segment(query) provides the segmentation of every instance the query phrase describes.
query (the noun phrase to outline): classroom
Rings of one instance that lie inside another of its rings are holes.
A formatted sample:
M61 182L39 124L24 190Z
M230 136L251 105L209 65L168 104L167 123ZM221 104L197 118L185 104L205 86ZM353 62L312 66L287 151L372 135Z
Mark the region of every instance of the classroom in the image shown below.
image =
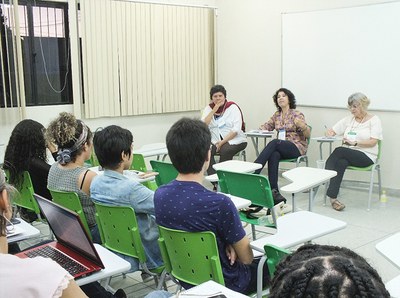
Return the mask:
M345 246L365 257L379 273L383 280L387 282L400 275L400 269L380 254L375 247L377 243L400 230L397 211L400 206L400 187L398 181L400 173L400 157L397 153L396 129L400 113L395 84L400 62L389 49L385 49L385 40L379 48L380 56L375 58L383 65L381 69L368 59L358 73L366 80L351 89L359 70L329 68L341 64L336 58L323 57L324 61L302 73L290 73L292 65L287 64L290 59L296 59L296 50L286 48L288 44L294 45L296 41L287 39L296 35L296 30L286 27L298 16L305 20L310 12L330 15L348 8L358 13L365 8L371 12L393 5L400 14L400 1L372 0L335 0L329 1L307 0L302 1L290 0L244 0L178 0L136 1L124 0L125 6L132 2L143 6L151 4L208 11L209 30L212 39L207 41L210 57L202 57L212 64L205 67L209 74L205 81L196 83L176 74L177 81L166 82L173 97L175 88L185 90L178 109L174 110L174 104L159 106L152 96L151 102L139 104L139 112L125 111L122 104L114 108L105 104L108 96L103 96L100 103L96 103L96 96L103 92L112 96L119 92L123 96L135 88L128 80L115 84L102 84L110 78L100 77L99 72L109 70L106 59L115 60L115 55L92 57L86 53L78 53L78 39L73 34L80 17L75 13L64 12L70 21L71 73L70 93L74 99L74 104L31 105L23 103L20 108L4 108L4 101L0 108L0 161L3 161L5 149L14 126L22 119L33 119L46 126L61 112L74 113L78 119L82 119L93 132L99 127L118 125L133 132L134 150L148 144L165 142L166 134L174 123L183 117L200 118L203 109L209 102L209 88L216 83L226 87L228 100L235 101L242 110L247 130L258 129L276 110L272 97L275 91L281 87L289 88L296 96L297 108L304 114L308 125L312 127L311 137L324 136L327 127L331 127L339 120L349 115L347 107L347 97L354 92L364 92L371 100L370 113L378 116L382 122L383 136L381 157L380 161L382 184L388 198L387 206L382 210L376 188L373 194L371 210L366 212L368 194L369 174L357 172L346 173L343 195L347 197L345 212L334 212L329 205L323 206L323 186L317 194L312 211L347 222L346 228L334 234L321 237L315 243ZM114 30L127 34L120 19L129 20L119 9L110 14L91 42L87 41L86 50L96 52L96 39L100 40ZM154 285L142 287L134 277L135 286L127 286L128 297L142 297L155 289ZM321 159L319 143L311 139L307 152L310 167L316 167L316 161ZM72 11L87 4L86 10L98 0L59 0L39 2L67 3ZM308 87L304 83L314 69L322 71L329 69L329 83L321 82L325 76L314 73L315 82ZM79 68L102 64L96 69L98 77L85 75L81 79ZM395 34L397 28L389 28L390 32L377 32L393 42L395 46L400 46L400 40ZM256 152L249 138L246 153L246 160L251 162L256 159ZM297 208L307 209L308 193L300 193ZM335 81L335 75L342 79L339 83L348 84L341 89ZM323 160L329 156L328 146L323 146ZM80 62L79 54L91 58L90 62ZM150 70L147 74L147 79L163 80L152 74ZM382 82L375 76L380 70L383 80L387 79L388 83ZM360 45L360 53L366 47L375 48L367 43ZM149 45L143 42L141 51L149 51ZM156 85L148 94L161 92ZM117 37L109 43L111 52ZM120 278L114 284L123 285L124 281ZM374 74L373 79L368 80L368 71ZM345 25L340 24L338 31L345 30ZM106 0L102 0L100 7L106 7ZM280 184L288 183L280 176ZM108 90L106 86L112 86L117 90ZM90 34L89 30L78 34ZM349 46L357 46L356 41ZM290 86L284 82L294 82ZM299 46L299 52L305 48ZM115 116L104 112L113 112Z

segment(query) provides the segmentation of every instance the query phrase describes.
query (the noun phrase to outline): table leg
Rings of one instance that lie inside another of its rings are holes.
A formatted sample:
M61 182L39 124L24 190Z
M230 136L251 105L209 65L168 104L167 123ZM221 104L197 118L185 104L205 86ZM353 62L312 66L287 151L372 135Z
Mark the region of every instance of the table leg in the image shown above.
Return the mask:
M322 160L323 159L322 148L323 142L320 142L320 147L319 145L320 149L320 159Z
M334 142L330 142L329 145L329 151L331 155L332 152L332 143Z
M258 143L258 138L256 137L251 136L251 138L253 145L255 149L256 155L258 157L260 153L259 154Z
M296 194L292 193L292 212L295 212L296 211L295 204L295 195Z

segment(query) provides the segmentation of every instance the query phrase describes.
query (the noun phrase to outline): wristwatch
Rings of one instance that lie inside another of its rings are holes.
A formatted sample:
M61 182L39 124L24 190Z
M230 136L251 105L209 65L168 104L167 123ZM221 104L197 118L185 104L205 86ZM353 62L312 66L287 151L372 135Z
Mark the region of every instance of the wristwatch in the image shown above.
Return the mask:
M354 146L357 146L358 144L359 143L355 142Z

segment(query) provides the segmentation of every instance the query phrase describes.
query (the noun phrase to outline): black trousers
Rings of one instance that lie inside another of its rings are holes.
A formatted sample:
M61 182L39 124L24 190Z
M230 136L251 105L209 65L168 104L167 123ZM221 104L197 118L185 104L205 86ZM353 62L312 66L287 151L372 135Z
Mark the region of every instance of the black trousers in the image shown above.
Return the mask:
M260 154L254 162L262 164L262 168L256 171L255 173L259 174L268 161L268 178L272 189L278 189L278 177L279 161L282 159L296 158L301 155L298 149L295 144L289 141L276 139L270 141Z
M348 166L365 167L372 165L373 161L364 153L360 151L344 147L337 147L332 153L327 160L325 168L329 170L333 170L337 172L337 176L333 177L330 181L329 187L327 191L327 196L331 198L337 198L339 190L345 171Z
M220 156L219 162L227 161L228 160L232 160L234 155L239 152L243 150L247 147L247 142L246 142L238 144L234 145L227 143L226 143L221 147L219 152L218 152ZM208 175L211 175L216 173L216 172L212 166L216 163L215 160L214 156L216 155L216 149L217 149L215 145L212 145L211 150L211 158L208 170L207 171Z

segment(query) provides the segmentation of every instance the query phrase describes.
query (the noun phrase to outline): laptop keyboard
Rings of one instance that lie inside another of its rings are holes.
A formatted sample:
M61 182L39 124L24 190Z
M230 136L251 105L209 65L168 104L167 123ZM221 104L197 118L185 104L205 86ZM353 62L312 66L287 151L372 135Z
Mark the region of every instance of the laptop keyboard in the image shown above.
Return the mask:
M45 258L50 258L56 262L73 276L74 276L83 272L87 271L87 268L86 268L77 262L50 246L46 246L41 248L33 250L25 253L28 257L32 258L38 256L47 257Z

